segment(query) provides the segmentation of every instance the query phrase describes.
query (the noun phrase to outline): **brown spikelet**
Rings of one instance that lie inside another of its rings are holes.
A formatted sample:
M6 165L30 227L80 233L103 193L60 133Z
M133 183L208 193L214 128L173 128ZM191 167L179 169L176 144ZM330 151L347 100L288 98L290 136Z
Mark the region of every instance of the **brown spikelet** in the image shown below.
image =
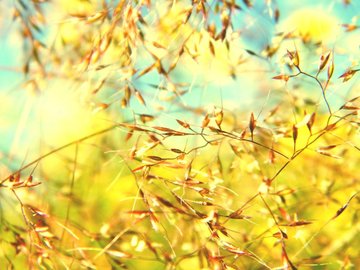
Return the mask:
M249 123L249 127L251 135L252 141L253 139L253 133L255 129L256 125L256 121L254 117L254 115L252 112L251 114Z

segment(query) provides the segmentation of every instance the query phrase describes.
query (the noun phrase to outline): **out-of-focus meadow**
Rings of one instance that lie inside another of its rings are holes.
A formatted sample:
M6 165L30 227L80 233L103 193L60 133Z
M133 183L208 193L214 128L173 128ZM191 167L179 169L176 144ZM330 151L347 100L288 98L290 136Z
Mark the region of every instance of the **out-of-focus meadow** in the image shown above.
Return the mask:
M46 1L4 0L0 4L0 269L351 269L357 269L360 264L359 178L360 150L359 114L360 102L359 66L360 52L360 2L353 0L290 1L280 0L227 1L103 0L68 0Z

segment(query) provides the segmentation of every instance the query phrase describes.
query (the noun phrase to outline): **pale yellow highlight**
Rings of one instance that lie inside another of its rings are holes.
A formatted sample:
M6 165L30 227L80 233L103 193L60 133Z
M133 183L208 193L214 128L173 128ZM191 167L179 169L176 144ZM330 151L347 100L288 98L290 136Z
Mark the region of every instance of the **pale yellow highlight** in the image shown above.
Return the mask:
M339 29L339 23L336 17L332 15L327 11L319 8L311 9L307 8L297 10L289 15L288 19L284 22L282 26L282 30L286 32L293 32L299 36L306 41L319 42L330 42L335 40Z
M73 0L72 0L60 0L60 5L65 11L66 12L72 14L85 15L89 15L89 14L94 12L95 10L95 5L96 1Z

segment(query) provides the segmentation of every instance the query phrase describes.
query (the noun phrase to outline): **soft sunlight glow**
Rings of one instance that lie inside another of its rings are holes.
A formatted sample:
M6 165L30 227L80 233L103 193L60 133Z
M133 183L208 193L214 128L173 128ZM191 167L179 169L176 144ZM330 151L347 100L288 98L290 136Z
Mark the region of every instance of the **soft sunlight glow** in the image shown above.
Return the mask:
M284 31L289 32L294 31L298 35L305 41L320 42L330 42L335 40L340 26L337 18L330 13L323 9L317 8L306 8L294 11L293 13L289 14L288 19L283 23L283 27Z

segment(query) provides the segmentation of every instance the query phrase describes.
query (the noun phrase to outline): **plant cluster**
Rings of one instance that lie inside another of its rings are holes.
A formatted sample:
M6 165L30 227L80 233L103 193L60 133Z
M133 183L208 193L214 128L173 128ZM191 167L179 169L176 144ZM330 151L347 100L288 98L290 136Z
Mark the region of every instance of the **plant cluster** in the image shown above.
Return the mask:
M360 105L357 54L335 43L332 47L315 39L311 31L280 31L278 27L282 20L281 1L210 1L202 0L182 1L148 0L126 1L34 1L17 0L6 4L6 10L13 9L12 24L22 48L23 65L14 69L21 77L24 95L41 96L51 89L50 85L71 85L79 104L91 110L91 114L105 119L90 132L60 145L42 145L33 160L7 166L5 160L16 163L8 153L2 153L4 164L1 168L0 197L0 265L12 269L218 269L352 269L360 264L358 248L360 244L359 199L359 111ZM353 21L339 25L341 35L355 39L359 34L355 16ZM253 40L260 30L250 25L262 20L270 25L263 37ZM348 0L336 4L348 7L357 5ZM16 153L16 159L24 158L25 152ZM251 104L243 102L245 96Z

